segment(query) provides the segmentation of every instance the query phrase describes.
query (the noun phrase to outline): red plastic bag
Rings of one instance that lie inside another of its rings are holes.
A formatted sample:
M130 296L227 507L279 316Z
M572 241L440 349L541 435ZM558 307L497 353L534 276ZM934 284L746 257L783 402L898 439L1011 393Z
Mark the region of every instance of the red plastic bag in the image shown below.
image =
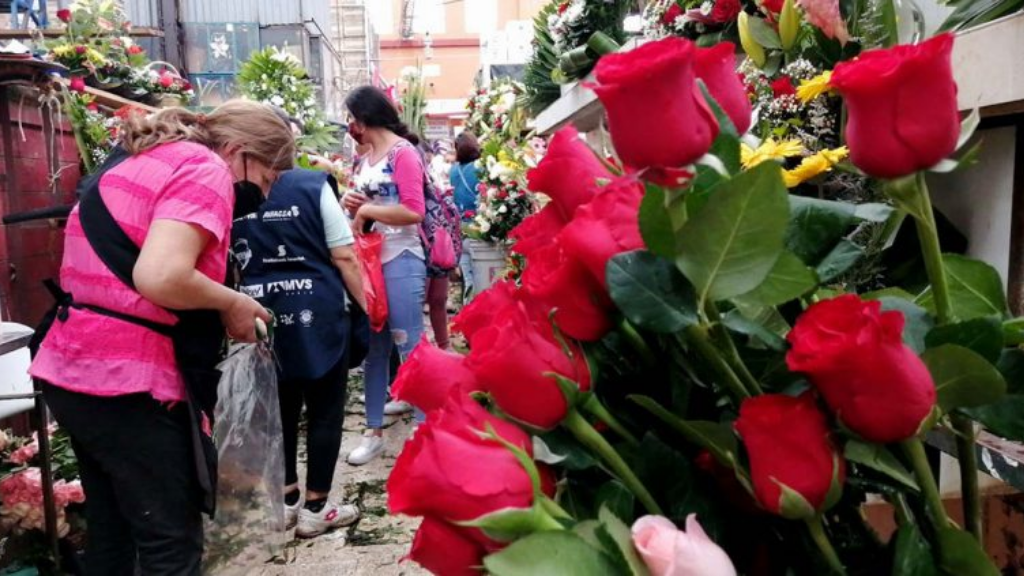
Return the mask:
M380 233L373 232L360 235L356 237L356 251L359 258L362 281L367 304L367 312L371 329L376 332L380 332L385 326L388 316L388 306L387 295L382 267L381 254L384 239Z

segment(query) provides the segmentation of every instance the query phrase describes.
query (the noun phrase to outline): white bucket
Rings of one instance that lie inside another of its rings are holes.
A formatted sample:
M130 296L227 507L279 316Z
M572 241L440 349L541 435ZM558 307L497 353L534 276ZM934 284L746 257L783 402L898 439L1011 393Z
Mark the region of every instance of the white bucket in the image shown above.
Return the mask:
M472 262L474 289L475 294L481 293L504 276L506 269L506 253L504 248L498 244L471 239L468 242Z

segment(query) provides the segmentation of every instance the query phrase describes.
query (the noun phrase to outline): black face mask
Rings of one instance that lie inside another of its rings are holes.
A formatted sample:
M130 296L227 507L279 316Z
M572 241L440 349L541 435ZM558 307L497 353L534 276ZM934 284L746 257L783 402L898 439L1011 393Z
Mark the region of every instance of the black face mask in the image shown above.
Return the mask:
M245 179L234 183L235 202L233 213L233 219L236 219L247 216L258 211L260 207L265 200L261 188L247 178L247 162L243 161L245 168Z

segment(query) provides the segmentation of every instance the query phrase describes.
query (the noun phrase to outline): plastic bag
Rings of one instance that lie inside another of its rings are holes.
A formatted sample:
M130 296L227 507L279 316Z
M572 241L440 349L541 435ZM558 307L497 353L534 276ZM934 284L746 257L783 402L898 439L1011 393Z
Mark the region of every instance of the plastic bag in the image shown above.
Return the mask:
M360 235L356 237L356 249L360 262L361 275L367 304L367 311L371 329L376 332L380 332L385 326L388 316L388 308L387 295L382 268L381 253L384 239L380 233L373 232Z
M216 516L206 527L206 553L203 573L228 576L246 574L282 552L286 541L284 501L285 470L282 429L275 358L270 343L233 345L228 357L219 367L222 373L218 388L218 399L214 419L214 434L219 460L219 475Z

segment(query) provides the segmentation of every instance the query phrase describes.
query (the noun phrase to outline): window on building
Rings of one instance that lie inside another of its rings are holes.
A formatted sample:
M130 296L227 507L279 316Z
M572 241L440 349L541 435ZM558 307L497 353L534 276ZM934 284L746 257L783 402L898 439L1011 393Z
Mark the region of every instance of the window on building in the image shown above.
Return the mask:
M197 94L197 98L201 106L214 106L237 95L235 76L242 65L255 50L259 49L260 36L258 23L220 23L216 24L196 23L184 23L185 42L184 46L186 66Z
M494 32L497 28L498 13L497 6L497 0L463 0L465 23L465 32L472 34L486 34Z
M426 33L437 34L445 32L446 16L446 4L445 0L416 0L408 3L414 11L413 26L413 33L418 34L422 34Z

